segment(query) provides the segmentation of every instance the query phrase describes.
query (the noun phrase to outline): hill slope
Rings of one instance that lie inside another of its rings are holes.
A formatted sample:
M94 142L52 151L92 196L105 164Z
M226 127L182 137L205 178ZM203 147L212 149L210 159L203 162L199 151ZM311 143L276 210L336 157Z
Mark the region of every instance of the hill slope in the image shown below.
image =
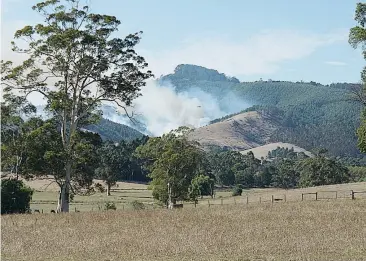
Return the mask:
M266 106L270 110L280 110L282 120L281 130L274 134L273 139L277 141L292 143L309 150L315 147L326 147L333 156L361 156L357 147L357 141L356 130L360 123L361 105L350 100L350 89L356 85L345 83L339 84L323 85L315 83L272 81L243 82L241 83L223 75L214 70L192 65L181 65L176 68L175 73L162 77L160 81L169 82L175 86L177 92L184 92L193 87L199 88L215 97L220 105L224 106L223 96L229 94L242 100L244 110L246 104L250 104Z
M249 112L244 112L219 122L195 129L189 136L190 139L198 141L203 147L218 146L227 149L244 150L260 146L269 142L276 131L281 128L279 119L271 115L265 115L257 111L251 111Z
M107 119L102 118L100 122L99 123L87 126L85 129L95 132L99 134L103 140L109 140L115 142L119 142L122 140L130 141L135 139L140 138L144 135L143 134L136 130L128 126L111 121Z
M257 159L265 158L268 156L268 152L272 151L278 148L278 147L282 148L286 148L290 149L293 148L294 152L299 153L299 152L303 152L308 156L312 156L312 153L309 152L304 149L297 146L293 144L287 143L278 142L276 143L272 143L261 146L246 150L242 151L241 152L241 153L246 154L251 151Z

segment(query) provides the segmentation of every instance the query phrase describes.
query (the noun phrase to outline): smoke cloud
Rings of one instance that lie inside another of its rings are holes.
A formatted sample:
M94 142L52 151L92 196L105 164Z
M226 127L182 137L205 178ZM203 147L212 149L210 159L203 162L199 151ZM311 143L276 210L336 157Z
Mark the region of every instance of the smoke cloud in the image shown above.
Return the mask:
M141 91L142 96L139 97L134 101L132 110L136 116L137 121L141 123L144 127L134 125L126 116L124 111L119 111L119 115L113 112L107 107L103 107L104 117L116 122L131 126L151 136L159 136L181 126L187 126L193 128L200 127L206 125L212 120L219 118L232 113L238 112L250 106L248 103L238 98L231 93L219 99L204 91L197 87L193 87L184 92L176 93L174 86L168 84L160 85L155 81L149 81L145 87Z

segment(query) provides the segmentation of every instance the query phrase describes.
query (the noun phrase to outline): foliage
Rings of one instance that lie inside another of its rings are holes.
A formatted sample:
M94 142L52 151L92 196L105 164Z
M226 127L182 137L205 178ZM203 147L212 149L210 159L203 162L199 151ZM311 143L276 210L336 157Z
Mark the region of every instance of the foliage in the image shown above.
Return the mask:
M99 192L102 193L106 192L105 191L105 189L102 184L98 183L94 184L95 189Z
M116 123L107 119L102 118L98 123L86 126L85 125L85 129L86 129L93 132L99 133L102 139L105 141L120 142L121 140L130 141L143 137L143 134L136 130L126 125Z
M362 166L354 166L352 167L348 167L350 175L350 178L352 182L366 182L366 167Z
M24 184L21 180L11 179L1 179L1 214L24 213L30 212L30 202L32 198L33 193L32 189L24 185Z
M300 159L307 158L309 157L304 153L302 152L296 153L298 152L294 152L294 148L290 148L278 147L276 149L269 152L268 153L267 159L279 159L277 158L284 159L292 159L292 160L300 158Z
M346 183L350 181L349 170L344 166L334 160L328 159L322 156L317 156L317 157L305 159L300 162L298 168L300 175L299 186L303 187L316 186L336 184Z
M236 186L233 188L232 195L233 196L241 196L243 191L241 187Z
M114 202L106 202L104 207L106 211L107 210L116 210L117 209Z
M67 182L65 178L65 170L67 163L67 153L62 144L62 138L59 132L59 127L56 121L52 119L45 122L43 125L29 133L26 145L27 153L27 158L25 162L25 175L28 177L41 177L47 175L52 175L56 183L59 185L60 189L64 189ZM89 191L93 182L94 172L98 164L97 149L103 143L98 134L87 132L79 131L74 134L74 138L76 142L74 146L74 159L72 167L74 172L69 184L72 190L72 194L81 193L81 188L87 188Z
M123 108L131 105L132 100L139 96L140 88L146 84L145 80L152 76L151 72L145 70L148 65L143 58L136 53L134 49L139 42L141 33L130 34L123 39L113 37L113 33L117 31L120 21L114 16L91 13L89 6L83 6L80 1L66 0L62 1L47 1L38 3L32 8L45 18L45 22L34 26L28 25L15 32L15 39L25 40L26 48L20 48L12 41L14 51L28 54L28 59L18 66L14 66L11 61L1 62L1 77L4 93L11 93L18 90L24 97L33 92L37 92L43 95L47 101L47 108L53 115L54 119L59 122L61 138L66 163L65 170L65 187L62 191L62 201L61 208L62 212L68 212L69 208L68 200L69 196L70 182L75 173L75 149L78 142L75 135L81 127L94 123L101 117L97 109L102 102L111 102Z
M152 180L149 187L152 189L154 198L165 203L168 203L168 183L170 186L172 199L173 203L178 200L184 200L189 198L189 187L193 179L205 169L205 153L199 149L197 144L188 141L187 136L190 130L183 127L162 136L163 137L150 138L145 145L140 146L136 150L136 156L144 161L145 166L149 172L149 176Z
M189 188L189 195L190 199L195 200L197 200L198 197L209 196L213 197L214 183L215 182L213 178L210 178L210 177L203 174L199 174L199 175L193 178L191 182L191 184Z
M273 176L272 177L272 185L275 187L283 188L285 189L294 188L297 186L299 178L299 173L295 165L295 161L283 159L276 163L277 167L277 171L275 171Z
M366 17L366 3L357 3L354 20L359 24L351 29L349 35L349 42L352 47L356 48L361 46L362 52L365 59L366 59L366 29L365 25ZM360 125L357 131L358 141L358 146L361 152L366 153L366 111L365 107L366 103L365 95L366 91L366 67L364 67L361 73L361 79L363 83L362 89L355 93L356 94L356 98L364 107L362 114L361 121Z
M36 117L32 117L27 120L23 119L23 118L31 115L36 112L36 108L23 97L19 97L11 94L4 94L3 99L5 100L1 104L1 167L3 171L8 171L16 174L16 176L24 174L24 165L27 155L26 143L27 137L31 131L43 124L42 120Z
M99 157L99 166L95 171L96 177L102 179L106 183L107 187L107 195L110 196L110 188L115 185L119 177L125 168L126 163L128 159L128 155L125 154L119 145L111 142L105 142L102 147L99 148L97 152Z
M145 209L145 206L142 202L135 200L130 203L132 206L134 210L141 210Z

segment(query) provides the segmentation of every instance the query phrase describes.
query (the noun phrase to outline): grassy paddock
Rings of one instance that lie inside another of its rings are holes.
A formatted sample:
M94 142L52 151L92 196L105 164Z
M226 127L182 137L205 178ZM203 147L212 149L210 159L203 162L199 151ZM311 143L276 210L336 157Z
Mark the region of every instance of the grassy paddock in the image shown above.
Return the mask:
M76 260L80 261L87 260L221 260L344 260L366 260L366 200L339 200L337 201L318 201L290 202L279 204L254 204L243 207L230 205L205 208L173 210L113 211L80 213L31 215L7 215L2 217L2 260L53 260L61 261Z
M319 192L318 196L320 200L327 199L335 199L335 193L332 191L337 191L337 195L338 199L346 198L350 198L350 190L359 191L366 191L366 182L359 183L354 183L314 187L301 189L294 189L288 190L272 188L260 189L254 189L244 190L242 197L231 197L232 193L230 189L224 190L217 190L215 200L208 197L199 200L198 206L208 206L208 201L213 205L221 205L221 203L225 205L235 204L240 205L246 204L248 195L248 200L249 204L270 203L272 195L276 198L286 198L286 201L301 201L301 193L308 192ZM117 209L127 209L131 208L130 202L137 201L144 203L146 207L152 207L154 202L151 191L147 189L147 185L143 184L123 182L118 182L116 187L114 187L110 197L103 193L98 193L88 196L76 196L70 206L70 211L75 211L75 207L79 211L99 211L99 209L104 207L105 202L110 201L116 204ZM37 209L42 210L46 213L50 213L51 210L55 210L57 206L58 188L56 184L50 184L50 180L40 180L26 181L24 182L35 190L31 204L31 210ZM305 195L304 200L314 200L314 195ZM185 202L185 208L189 208L193 206L193 202ZM356 197L366 199L366 194L357 194ZM103 183L97 180L96 182Z

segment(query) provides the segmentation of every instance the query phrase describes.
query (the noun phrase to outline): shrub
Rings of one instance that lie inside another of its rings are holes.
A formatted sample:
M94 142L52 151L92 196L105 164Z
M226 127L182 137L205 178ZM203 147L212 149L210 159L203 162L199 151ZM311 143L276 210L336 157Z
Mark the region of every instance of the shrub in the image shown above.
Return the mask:
M6 179L1 181L1 214L22 213L30 213L30 203L33 194L33 190L25 185L22 181L14 179Z
M145 205L143 203L136 200L135 200L130 203L132 206L134 210L141 210L145 209Z
M96 191L101 192L99 193L104 193L105 191L105 189L102 184L98 183L97 182L94 186Z
M241 196L242 194L242 188L240 187L234 187L233 191L232 192L232 196Z
M111 202L106 202L105 205L105 210L116 210L117 209L115 205L115 203Z

